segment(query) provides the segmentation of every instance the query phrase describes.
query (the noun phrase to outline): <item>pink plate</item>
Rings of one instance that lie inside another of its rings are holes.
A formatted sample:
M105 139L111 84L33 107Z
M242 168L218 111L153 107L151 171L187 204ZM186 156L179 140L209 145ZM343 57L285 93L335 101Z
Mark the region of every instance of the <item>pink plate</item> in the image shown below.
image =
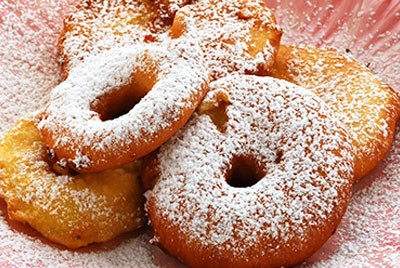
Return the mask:
M400 0L393 0L357 0L294 1L277 0L266 3L274 9L278 20L284 31L283 43L299 44L328 45L350 50L353 55L368 66L394 88L400 91ZM76 0L63 1L59 0L24 1L2 0L0 6L0 134L2 134L20 117L43 106L46 102L49 92L60 80L60 74L56 51L57 38L62 26L62 19L72 8ZM299 267L399 267L400 261L400 128L398 128L394 143L389 154L370 175L354 186L352 199L342 222L337 231L323 247ZM148 243L150 236L148 229L123 236L109 243L91 246L82 250L74 251L66 250L47 241L31 229L8 220L6 216L5 203L0 199L0 267L152 267L175 268L184 266Z

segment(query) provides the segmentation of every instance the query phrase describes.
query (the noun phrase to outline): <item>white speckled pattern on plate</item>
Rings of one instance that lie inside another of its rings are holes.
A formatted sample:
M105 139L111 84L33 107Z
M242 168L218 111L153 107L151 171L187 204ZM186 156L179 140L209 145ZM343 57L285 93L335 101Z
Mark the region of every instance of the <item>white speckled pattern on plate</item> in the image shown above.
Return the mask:
M400 90L400 1L381 0L349 1L344 0L306 1L293 1L277 0L266 2L276 10L277 17L285 32L283 41L287 43L303 43L319 45L332 45L344 49L348 48L357 58L369 66L395 89ZM57 84L61 77L56 55L56 47L57 37L62 25L62 18L71 8L76 1L44 0L40 1L26 0L4 0L0 5L0 135L4 133L16 120L27 112L42 107L46 102L49 90ZM385 159L370 175L354 186L354 193L347 212L336 234L312 257L301 267L397 267L400 259L400 129L398 128L396 137L390 153ZM0 200L0 267L152 267L175 268L183 266L167 256L157 248L147 242L150 238L147 231L128 235L109 244L98 245L77 251L68 251L41 240L36 233L17 224L8 222L5 215L4 202Z

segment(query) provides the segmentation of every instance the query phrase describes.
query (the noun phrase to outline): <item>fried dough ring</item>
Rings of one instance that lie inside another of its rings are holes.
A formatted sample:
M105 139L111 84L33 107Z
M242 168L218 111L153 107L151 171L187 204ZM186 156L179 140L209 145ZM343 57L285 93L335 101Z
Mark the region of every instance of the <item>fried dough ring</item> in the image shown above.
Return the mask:
M146 208L154 234L154 242L170 254L185 262L191 267L286 267L300 262L312 254L330 237L337 227L349 201L353 174L353 159L350 139L347 133L320 99L310 92L293 84L273 78L244 75L231 75L211 83L211 88L200 108L201 115L197 114L171 139L145 160L142 179L146 186L155 182L154 188L146 193Z
M372 170L384 157L390 148L394 134L395 125L400 115L400 97L393 89L378 78L367 68L349 55L334 48L320 48L305 46L293 46L281 45L274 66L271 70L271 75L294 83L311 90L325 101L338 115L345 124L352 138L355 157L355 169L354 180L358 181Z
M71 168L79 172L95 172L117 167L138 159L154 150L171 137L188 119L201 101L208 89L208 72L203 62L200 48L182 33L170 31L162 43L141 45L136 47L114 48L88 58L81 64L72 69L67 79L51 91L49 104L43 115L43 119L39 125L43 139L57 160L65 162Z
M133 163L117 169L111 170L100 173L73 175L59 175L54 172L47 157L46 146L41 140L40 133L36 127L38 119L32 118L25 118L20 120L9 131L0 142L0 196L6 201L9 216L13 220L28 224L50 240L61 244L69 248L78 248L94 242L105 242L122 233L137 229L145 223L145 219L142 207L143 203L142 191L137 181L137 168Z

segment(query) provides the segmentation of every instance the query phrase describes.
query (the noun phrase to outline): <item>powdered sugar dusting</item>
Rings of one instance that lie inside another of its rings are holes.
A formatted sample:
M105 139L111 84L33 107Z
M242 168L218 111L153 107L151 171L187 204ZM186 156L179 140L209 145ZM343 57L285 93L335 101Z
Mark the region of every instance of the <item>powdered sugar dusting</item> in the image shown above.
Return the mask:
M152 30L162 31L162 28L159 29L153 25L153 21L156 15L156 7L151 1L145 0L130 0L126 1L116 0L110 1L90 1L90 3L84 2L69 15L65 21L65 26L62 38L60 43L61 49L61 54L63 58L66 71L71 69L87 57L112 48L143 43L146 36L152 34Z
M243 73L248 72L255 73L261 69L267 69L272 65L274 56L276 52L276 44L280 39L280 28L275 22L273 15L269 9L265 8L264 3L258 0L251 1L235 0L207 0L203 1L197 1L192 5L188 5L184 7L177 13L176 17L185 16L192 21L196 29L193 33L194 38L198 39L204 52L205 61L208 65L211 71L211 76L215 79L222 77L233 71ZM249 50L256 45L251 42L257 43L251 36L255 31L259 31L259 36L266 32L268 33L268 37L263 45L263 50L254 55L250 55Z
M134 230L142 226L145 222L142 206L141 189L137 180L139 165L132 163L119 169L109 170L96 174L60 175L56 174L49 165L45 144L41 141L40 133L36 127L37 119L30 117L19 120L11 129L0 142L0 195L7 203L10 217L27 223L52 240L73 248L82 247L94 242L107 241L122 233Z
M372 174L354 186L353 196L341 225L336 235L312 258L303 267L397 267L400 256L399 246L400 244L400 236L398 232L399 222L400 192L400 129L398 126L395 140L389 154Z
M191 2L194 2L191 0L155 0L159 10L159 14L161 18L172 18L179 9L185 5Z
M337 114L340 120L344 122L353 140L354 150L356 158L355 176L357 180L364 176L377 161L382 159L390 147L394 129L394 124L400 116L400 96L387 85L371 73L369 69L358 62L349 54L334 48L318 48L307 46L289 46L281 45L277 58L276 69L272 70L273 76L284 79L311 90L324 100Z
M56 58L56 39L59 33L61 20L65 13L69 10L68 5L73 1L66 1L62 2L56 1L46 0L39 3L36 1L2 1L0 4L0 43L2 48L0 51L0 73L2 78L0 80L0 100L1 120L2 124L1 133L13 124L16 118L22 116L28 111L32 111L43 106L46 103L48 94L60 79L59 68ZM32 96L33 89L37 97ZM30 9L35 5L37 9Z
M77 252L57 249L44 244L21 233L12 231L8 225L4 222L4 218L0 218L1 222L0 227L0 234L2 238L0 256L0 265L7 268L14 267L114 267L121 268L128 267L147 268L160 267L159 263L155 260L155 256L164 254L148 243L149 238L149 234L143 234L135 238L132 238L120 244L117 248L94 252ZM159 259L163 261L162 267L181 267L166 256L160 256Z
M21 116L42 106L46 102L49 91L58 81L61 76L57 67L56 49L57 37L62 25L61 21L71 6L71 1L46 0L38 1L13 1L7 0L0 3L0 43L2 47L0 61L0 110L2 111L0 119L0 133L4 133ZM369 176L361 181L355 188L356 194L352 199L343 221L337 232L324 247L307 262L306 267L396 267L400 258L398 245L400 241L400 236L396 231L396 226L400 225L398 207L400 207L400 190L398 186L400 182L400 129L397 134L390 154L378 168ZM0 267L147 267L183 267L147 242L151 237L147 234L127 239L115 248L99 252L72 252L54 248L11 228L5 220L4 215L0 215ZM338 15L333 19L325 13L339 4L354 5L350 13L360 13L359 18L370 21L373 25L385 23L395 26L397 1L329 1L317 6L316 1L293 1L279 0L277 11L280 24L284 26L286 40L299 38L299 43L306 37L306 44L324 43L328 40L313 36L312 32L302 32L295 22L284 15L290 13L298 19L307 18L311 21L308 25L316 23L316 16L322 16L326 19L320 23L327 26L343 21L352 27L341 27L341 32L336 29L326 36L330 41L333 36L341 36L337 41L327 44L346 49L349 43L367 39L374 43L374 38L370 39L367 27L357 39L352 33L367 23L356 24L354 19L342 18L345 12L338 8ZM371 63L371 68L388 82L398 91L399 85L398 75L400 72L398 46L398 30L389 28L391 34L384 34L392 42L386 42L375 55L371 56L376 47L370 44L358 47L354 45L351 49L357 57L361 56L364 63ZM315 12L305 3L311 2L320 12ZM304 5L303 9L295 8L293 4ZM387 6L377 13L380 4ZM372 18L373 11L377 17L374 24ZM367 8L360 12L361 4ZM377 34L383 31L376 29ZM32 23L36 26L29 28ZM267 4L276 2L272 0Z
M189 23L188 27L193 39L197 39L204 53L205 61L211 69L211 76L215 78L222 77L232 71L238 71L242 73L249 72L253 73L267 69L271 66L280 38L281 31L269 9L260 0L248 1L226 0L222 1L212 0L203 0L193 1L193 4L186 5L188 1L164 1L160 0L158 4L167 14L173 14L177 11L178 22L180 18ZM124 1L127 11L121 10L121 0L112 0L108 5L96 4L88 6L84 5L76 10L66 21L66 30L61 42L62 53L68 70L87 57L110 48L141 43L149 36L156 40L160 39L159 34L171 25L162 26L155 24L156 20L155 11L156 7L146 1ZM253 34L259 34L260 38L265 39L263 44L255 44L260 41ZM251 49L257 50L255 55L251 55ZM160 16L172 16L165 14L160 14ZM136 20L140 23L131 23Z
M182 130L161 147L157 155L159 178L155 188L147 192L147 209L155 230L156 240L170 252L180 252L165 245L166 241L175 241L172 246L190 248L194 245L193 251L214 248L215 256L227 251L238 259L250 258L254 248L264 248L259 254L273 257L278 251L290 248L290 252L302 252L302 247L311 237L312 230L322 229L323 222L340 218L349 197L353 167L353 163L350 142L340 124L331 117L330 112L314 95L304 89L284 81L266 77L232 75L211 83L211 91L206 97L205 102L212 101L213 95L221 89L229 92L228 119L225 132L220 132L207 115L195 115ZM243 188L235 188L228 185L225 178L232 168L234 157L251 157L264 175L254 186ZM175 230L179 235L170 238L165 229Z
M193 111L207 90L208 72L202 60L201 51L196 42L184 35L177 39L172 39L166 34L162 42L158 43L143 44L139 46L130 46L113 48L87 58L71 70L67 79L52 91L49 103L39 127L49 133L54 143L53 148L60 158L69 157L61 155L60 150L66 147L75 152L75 156L66 160L77 163L76 168L87 168L93 165L98 165L104 159L118 159L125 155L133 155L132 161L150 152L144 152L143 147L149 147L152 151L155 137L168 131L185 116L185 111ZM149 92L126 114L112 120L102 121L99 114L90 109L93 102L121 85L132 83L132 73L140 71L146 73L156 72L156 82ZM95 154L102 154L101 160L95 158ZM150 69L156 65L155 70Z
M4 134L15 122L18 118L25 116L27 112L33 111L44 106L48 99L49 92L59 81L61 77L56 52L57 38L62 26L62 19L71 7L72 1L61 1L46 0L42 1L1 1L0 6L0 44L2 48L0 52L0 108L1 112L0 121L0 133ZM144 268L159 267L160 260L164 264L179 267L175 262L166 256L159 250L148 243L149 235L145 233L135 238L126 239L116 248L112 247L106 251L78 252L63 250L45 244L40 240L13 229L7 222L3 213L3 203L1 203L0 220L0 266L9 268L14 267L133 267Z

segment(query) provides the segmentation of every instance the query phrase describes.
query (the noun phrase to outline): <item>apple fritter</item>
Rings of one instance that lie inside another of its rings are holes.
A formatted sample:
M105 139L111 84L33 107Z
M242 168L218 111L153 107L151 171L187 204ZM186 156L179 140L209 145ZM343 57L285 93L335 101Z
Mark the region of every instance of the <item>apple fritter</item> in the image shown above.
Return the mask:
M55 172L48 159L48 155L45 144L41 140L40 133L36 127L37 119L33 117L21 119L6 134L0 142L0 196L6 201L9 216L13 220L28 224L50 240L62 244L69 248L78 248L94 242L102 242L107 241L118 235L138 228L146 222L142 208L143 204L142 192L137 180L138 168L138 163L129 164L122 167L98 173L84 174L67 174L61 175Z

